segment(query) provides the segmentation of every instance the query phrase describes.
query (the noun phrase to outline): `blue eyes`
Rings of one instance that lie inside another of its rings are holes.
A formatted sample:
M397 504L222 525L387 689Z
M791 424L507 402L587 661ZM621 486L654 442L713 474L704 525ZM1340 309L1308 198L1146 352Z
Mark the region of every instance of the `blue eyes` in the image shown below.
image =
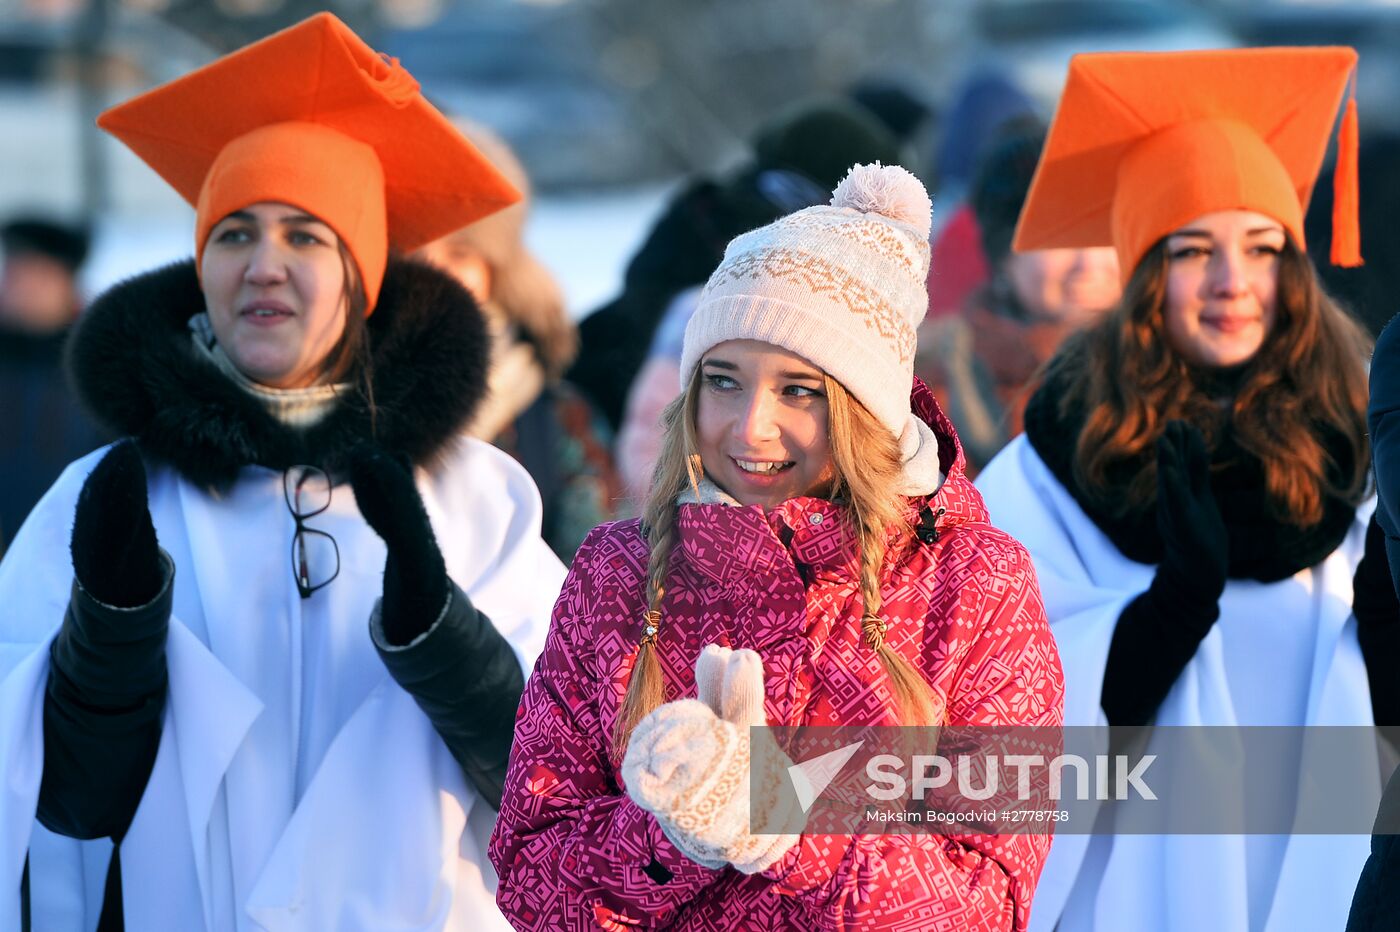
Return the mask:
M721 392L737 391L741 388L739 384L733 377L711 372L703 376L705 382L711 389ZM817 389L802 385L788 384L781 389L783 395L790 397L805 399L825 396L823 392Z

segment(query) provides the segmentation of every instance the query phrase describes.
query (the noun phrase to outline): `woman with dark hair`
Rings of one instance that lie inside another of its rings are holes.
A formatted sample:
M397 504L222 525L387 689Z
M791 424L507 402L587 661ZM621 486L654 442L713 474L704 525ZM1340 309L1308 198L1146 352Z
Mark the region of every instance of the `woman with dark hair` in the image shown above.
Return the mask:
M1380 677L1397 607L1374 542L1366 562L1370 453L1365 424L1367 336L1323 291L1303 248L1302 213L1356 58L1351 49L1259 49L1239 51L1077 56L1018 228L1017 249L1112 244L1126 279L1123 300L1101 322L1070 338L1053 359L1025 414L1025 433L988 465L978 482L993 514L1032 554L1067 671L1066 724L1269 726L1370 723L1400 716L1392 688L1369 689L1362 662ZM1036 918L1060 929L1316 929L1339 924L1366 850L1364 840L1285 835L1112 835L1112 812L1098 835L1065 836L1048 864ZM1294 730L1274 767L1241 748L1220 762L1227 777L1203 790L1219 800L1268 799L1278 826L1303 805L1303 731ZM1333 261L1359 262L1354 213L1338 210ZM1379 767L1372 748L1354 770L1353 799L1377 798ZM1354 168L1354 110L1348 109L1339 161L1339 191L1350 196L1348 168Z
M488 339L479 309L450 276L396 256L513 202L517 192L421 96L410 75L366 46L336 18L324 13L106 112L99 120L195 206L195 259L135 277L101 296L84 317L69 350L74 380L86 404L124 440L72 464L31 514L0 567L0 765L8 785L0 813L0 928L205 929L503 929L484 852L512 741L515 709L564 570L540 538L539 494L512 459L462 432L485 391Z

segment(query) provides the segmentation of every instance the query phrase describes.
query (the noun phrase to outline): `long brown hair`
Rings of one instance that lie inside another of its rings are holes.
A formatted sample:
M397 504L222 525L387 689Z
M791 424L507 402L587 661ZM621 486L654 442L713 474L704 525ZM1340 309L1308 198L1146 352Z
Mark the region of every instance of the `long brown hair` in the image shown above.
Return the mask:
M1269 505L1275 518L1305 529L1320 522L1327 496L1358 503L1366 493L1370 453L1365 420L1368 393L1365 366L1372 343L1361 326L1323 292L1310 260L1289 238L1279 258L1275 323L1241 377L1239 390L1225 407L1197 387L1187 363L1165 336L1168 254L1165 238L1153 247L1135 269L1118 308L1095 325L1070 338L1048 367L1044 382L1057 392L1062 421L1077 411L1086 416L1074 449L1075 480L1104 510L1118 517L1147 508L1157 496L1155 444L1169 421L1183 418L1199 427L1213 447L1227 421L1238 448L1261 463Z
M863 637L867 646L876 651L889 678L903 724L941 725L944 707L917 669L887 644L881 611L880 571L892 533L908 533L902 499L895 490L904 465L896 438L835 379L824 376L833 477L827 496L841 503L846 521L859 542ZM662 416L662 447L642 516L649 552L643 634L613 735L613 751L620 759L635 725L665 700L663 679L654 642L665 631L661 605L672 551L676 543L677 498L688 485L698 494L703 472L695 425L702 377L697 367L683 394L669 405Z

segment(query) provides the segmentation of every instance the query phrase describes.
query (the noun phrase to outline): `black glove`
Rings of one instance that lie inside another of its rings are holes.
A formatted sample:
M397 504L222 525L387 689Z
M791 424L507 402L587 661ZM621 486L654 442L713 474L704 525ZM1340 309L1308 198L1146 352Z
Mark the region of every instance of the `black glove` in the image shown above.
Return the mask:
M1158 476L1157 524L1165 552L1152 587L1163 589L1162 595L1174 601L1184 601L1200 615L1218 616L1218 602L1227 581L1229 557L1228 535L1210 484L1210 457L1201 434L1194 426L1179 420L1170 422L1157 442Z
M158 596L165 582L165 572L148 506L146 473L136 443L126 439L112 447L87 478L78 498L71 542L74 572L81 587L98 601L114 607L131 608L146 605Z
M392 645L403 646L427 630L441 614L448 600L449 584L445 564L413 478L410 464L381 449L365 446L351 454L351 482L358 506L366 521L385 542L387 547L381 618L385 639Z
M1199 430L1183 421L1171 421L1157 442L1158 470L1157 522L1165 553L1149 588L1129 604L1120 615L1110 647L1100 701L1111 725L1142 725L1151 722L1165 697L1219 616L1218 602L1227 581L1229 538L1210 484L1209 455Z
M160 552L148 507L146 475L136 444L125 440L112 448L86 479L77 502L71 546L76 580L63 623L50 648L50 666L44 710L44 766L37 811L39 820L53 831L79 838L122 837L134 816L156 757L167 688L166 641L173 602L173 566Z

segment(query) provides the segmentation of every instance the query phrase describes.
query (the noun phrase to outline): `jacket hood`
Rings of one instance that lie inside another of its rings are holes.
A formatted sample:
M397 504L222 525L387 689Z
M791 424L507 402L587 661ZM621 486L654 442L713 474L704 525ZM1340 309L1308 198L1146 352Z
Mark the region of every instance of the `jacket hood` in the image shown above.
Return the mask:
M283 424L197 351L188 321L207 309L192 259L131 278L100 296L80 320L68 348L69 373L81 401L98 420L118 434L134 436L147 454L170 465L198 486L229 486L244 466L255 464L280 470L302 462L318 465L334 474L341 473L352 448L370 440L421 465L432 462L465 425L484 395L490 342L481 313L468 293L448 274L413 260L390 258L375 313L367 319L370 368L369 391L346 391L322 421L301 429Z
M942 487L929 498L935 498L954 479L971 486L966 474L966 459L962 443L953 424L941 407L933 393L921 379L915 377L910 399L911 411L932 429L938 441L939 447L940 472L946 477Z

